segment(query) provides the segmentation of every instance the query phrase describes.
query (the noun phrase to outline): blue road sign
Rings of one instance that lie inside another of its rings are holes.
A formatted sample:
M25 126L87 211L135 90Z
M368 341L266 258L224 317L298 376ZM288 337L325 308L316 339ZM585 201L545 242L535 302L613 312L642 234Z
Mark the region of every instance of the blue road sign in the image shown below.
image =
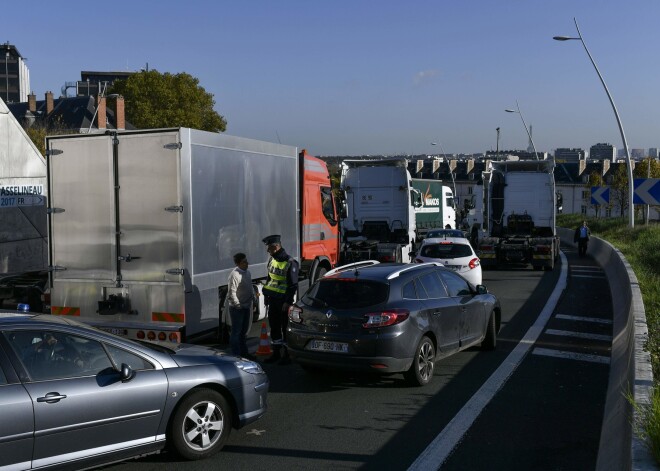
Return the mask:
M637 204L660 205L660 179L634 179L634 194L633 203Z
M591 205L609 205L609 186L598 187L594 186L595 187L591 187Z

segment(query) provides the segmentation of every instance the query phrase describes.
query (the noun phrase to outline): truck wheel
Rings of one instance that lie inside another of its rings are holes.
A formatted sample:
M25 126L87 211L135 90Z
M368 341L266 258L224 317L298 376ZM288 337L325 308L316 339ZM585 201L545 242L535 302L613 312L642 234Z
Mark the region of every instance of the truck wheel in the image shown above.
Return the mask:
M414 386L422 386L428 384L433 377L435 354L435 349L432 341L427 336L423 336L415 352L415 356L412 364L409 370L404 373L404 377L408 383Z
M227 440L232 426L232 420L231 409L224 397L219 392L209 389L199 389L183 399L177 408L170 425L168 439L173 450L182 457L189 460L195 460L207 458L220 450Z

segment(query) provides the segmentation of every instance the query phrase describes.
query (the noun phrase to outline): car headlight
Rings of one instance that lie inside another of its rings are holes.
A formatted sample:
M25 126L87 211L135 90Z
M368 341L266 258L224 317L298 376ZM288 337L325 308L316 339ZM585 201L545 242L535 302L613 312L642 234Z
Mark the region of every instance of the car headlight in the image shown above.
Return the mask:
M264 374L264 371L259 363L253 361L247 360L240 360L233 363L237 366L237 367L247 373L252 374Z

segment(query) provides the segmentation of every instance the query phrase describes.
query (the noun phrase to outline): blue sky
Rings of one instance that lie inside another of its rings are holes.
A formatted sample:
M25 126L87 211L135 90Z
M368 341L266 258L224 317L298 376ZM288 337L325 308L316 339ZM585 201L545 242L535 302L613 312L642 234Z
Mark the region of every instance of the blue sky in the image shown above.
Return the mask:
M200 79L200 85L215 96L216 110L228 120L227 134L299 146L317 155L408 154L437 153L439 148L429 144L438 141L447 153L481 153L497 147L496 127L501 127L499 149L527 148L528 139L519 115L503 112L507 108L515 108L517 100L538 150L553 152L556 147L583 147L606 141L621 149L621 138L610 103L580 41L553 42L554 35L576 36L574 16L616 102L630 148L660 147L660 1L560 0L471 0L376 1L344 0L126 1L69 5L42 1L15 1L4 4L0 42L10 41L28 61L32 89L41 100L48 89L59 95L64 82L79 80L81 70L139 70L147 65L161 72L186 72Z

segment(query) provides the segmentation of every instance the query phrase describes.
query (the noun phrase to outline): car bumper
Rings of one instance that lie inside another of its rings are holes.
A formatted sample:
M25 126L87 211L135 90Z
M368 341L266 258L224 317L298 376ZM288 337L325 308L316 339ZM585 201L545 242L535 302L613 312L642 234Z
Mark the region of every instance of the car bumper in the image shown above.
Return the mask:
M261 380L256 382L254 386L244 395L244 412L238 415L239 422L237 428L240 428L257 420L263 416L267 410L267 395L269 387L269 380L265 374Z
M396 358L383 356L363 357L352 356L337 353L317 352L313 352L305 350L300 350L288 347L289 353L294 360L303 365L308 365L322 368L335 369L350 371L357 371L381 373L383 374L404 372L408 370L412 364L413 358Z

